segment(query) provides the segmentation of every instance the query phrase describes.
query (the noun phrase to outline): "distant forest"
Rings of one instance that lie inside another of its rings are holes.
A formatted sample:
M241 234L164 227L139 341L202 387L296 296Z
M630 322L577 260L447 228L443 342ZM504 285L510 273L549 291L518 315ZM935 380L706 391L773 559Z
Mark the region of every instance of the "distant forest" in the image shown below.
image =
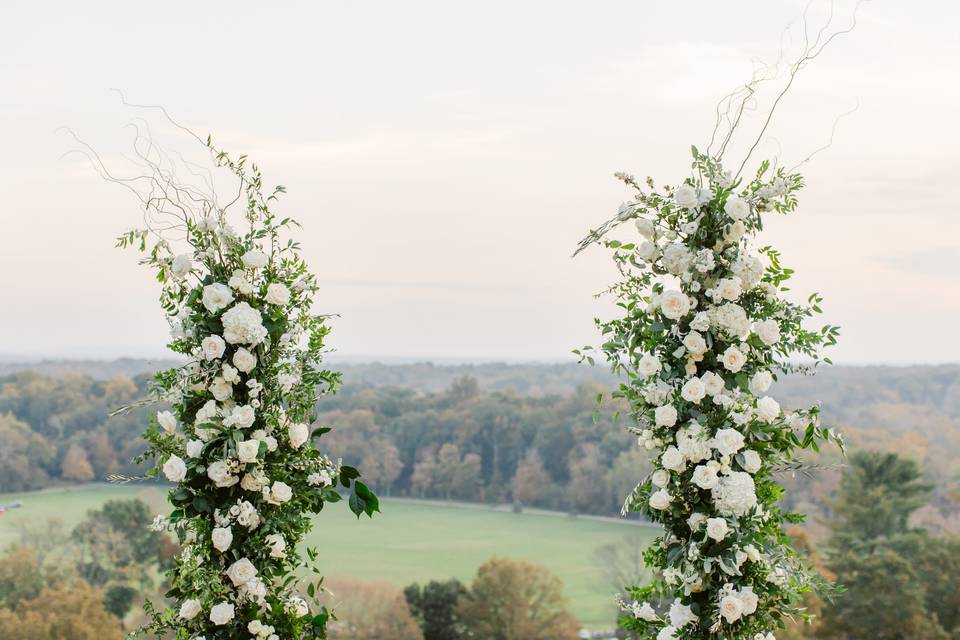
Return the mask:
M319 448L360 467L369 481L383 494L513 504L604 515L617 515L622 499L648 469L645 452L637 447L632 436L610 419L619 406L606 401L595 419L596 395L616 382L604 368L562 364L489 364L450 366L426 364L343 364L344 385L340 392L318 402L318 422L334 430L320 439ZM36 489L55 483L97 481L109 474L142 472L129 461L144 448L140 436L149 409L108 419L110 409L143 396L150 373L161 362L126 359L107 362L49 362L0 366L0 493ZM960 365L899 367L831 367L812 377L791 377L772 390L786 407L822 402L824 419L844 433L850 448L895 451L919 462L936 489L931 503L913 516L932 531L960 532L960 467L954 455L960 448ZM826 468L810 477L803 473L786 478L790 505L810 515L813 536L831 512L827 497L836 489L844 459L834 450L805 459Z

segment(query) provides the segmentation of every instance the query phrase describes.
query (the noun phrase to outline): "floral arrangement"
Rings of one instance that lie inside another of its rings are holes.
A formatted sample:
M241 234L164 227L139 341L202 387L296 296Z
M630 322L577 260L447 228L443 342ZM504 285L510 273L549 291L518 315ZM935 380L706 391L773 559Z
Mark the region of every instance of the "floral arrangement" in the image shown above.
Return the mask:
M220 169L228 169L241 185L235 202L243 208L243 231L236 231L214 196L175 184L173 173L152 162L151 191L143 198L147 220L164 219L120 236L117 246L138 248L162 285L160 300L172 330L170 349L187 357L186 365L157 374L151 390L155 400L171 403L172 409L158 412L144 434L150 448L137 461L151 460L156 464L146 476L162 475L176 486L168 493L173 513L154 522L158 529L168 528L177 534L183 549L168 577L172 586L166 596L179 602L177 610L158 610L147 602L148 624L136 632L183 640L324 638L331 613L317 603L323 579L304 570L318 557L317 549L306 548L304 559L298 546L311 527L309 515L342 498L336 486L351 490L348 504L356 515L379 511L377 498L359 479L358 471L320 454L311 441L329 428L311 429L317 396L335 391L340 375L319 367L329 326L326 318L309 311L318 283L298 254L299 244L280 237L297 224L292 219L276 217L269 207L284 188L263 196L260 170L213 147L208 137L206 144Z
M607 291L616 297L620 317L597 324L605 339L599 350L623 381L613 395L627 400L639 445L655 455L654 471L638 485L624 503L624 513L636 510L664 527L664 533L645 551L645 563L655 571L652 584L627 588L633 602L623 602L622 626L647 638L670 640L711 638L766 640L788 615L804 615L795 605L803 592L830 587L794 553L784 532L784 524L802 522L802 516L779 509L783 488L776 482L776 472L799 467L795 453L831 441L843 446L838 434L820 424L818 407L786 412L767 392L779 373L811 369L827 359L821 349L836 343L838 328L828 325L812 331L803 324L821 311L816 293L799 305L782 297L792 270L782 267L779 253L771 247L754 248L754 237L762 230L764 215L794 212L802 178L764 162L751 180L741 180L724 171L719 161L693 148L692 177L674 187L656 188L651 178L643 188L631 175L617 176L637 192L634 200L623 205L616 218L584 240L580 249L600 241L611 251L622 278ZM638 235L636 241L603 240L604 233L631 220ZM575 352L593 364L592 347Z

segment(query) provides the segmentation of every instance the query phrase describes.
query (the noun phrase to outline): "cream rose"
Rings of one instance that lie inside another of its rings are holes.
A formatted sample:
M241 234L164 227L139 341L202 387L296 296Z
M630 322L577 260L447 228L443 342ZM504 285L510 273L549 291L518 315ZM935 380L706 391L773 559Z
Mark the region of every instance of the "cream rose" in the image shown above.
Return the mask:
M655 355L649 354L645 354L639 359L637 370L644 377L648 377L657 373L660 371L662 366L660 360Z
M717 486L718 480L717 470L713 466L703 465L699 465L694 470L691 480L694 484L703 489L712 489Z
M275 481L270 489L270 499L276 504L284 503L288 501L292 498L293 492L291 487L282 481Z
M210 621L216 625L221 626L226 624L233 620L235 613L234 605L228 602L222 602L212 607L209 616Z
M687 401L699 404L706 394L705 386L699 378L694 377L689 379L683 386L681 390L681 397Z
M247 440L241 442L237 445L239 462L247 464L257 462L259 452L260 442L259 440Z
M191 255L187 254L180 254L173 259L171 266L171 272L175 279L182 279L193 271L193 264Z
M226 572L227 576L235 586L239 586L247 582L258 575L257 568L246 558L241 558L230 565Z
M265 267L268 263L268 257L263 252L256 250L250 250L241 257L241 261L243 262L244 266L250 269L257 269Z
M232 359L234 365L240 372L249 373L257 366L257 359L255 355L248 350L242 347L237 350Z
M289 425L288 430L288 440L291 447L297 449L309 440L309 428L306 424L298 423Z
M220 552L226 552L231 546L233 539L232 531L230 527L215 527L212 531L211 536L212 546Z
M780 414L781 409L776 400L769 396L765 396L757 401L757 413L759 417L767 422L773 422Z
M742 352L737 348L733 346L729 346L722 355L722 362L724 367L732 373L736 373L739 372L746 362L746 358Z
M655 229L653 223L648 219L638 217L635 221L635 225L640 235L649 240L653 240L655 233Z
M670 504L672 501L672 497L667 490L661 489L651 494L649 501L649 506L653 509L660 510L664 510L668 509Z
M684 184L677 187L673 193L673 199L679 207L686 209L694 208L699 204L699 200L697 192L691 185Z
M653 485L659 488L665 488L669 482L670 478L670 474L666 470L662 469L658 469L653 473L651 477L651 481Z
M285 285L278 283L270 283L267 288L265 299L268 303L281 306L286 306L290 300L290 291Z
M724 428L717 431L713 439L713 446L720 454L725 456L734 454L744 446L744 437L740 432L735 429L729 428Z
M660 307L664 316L674 320L678 320L683 317L689 312L690 306L690 302L687 295L679 291L674 290L670 290L663 293L660 299Z
M663 467L672 471L681 472L686 466L686 460L676 447L670 446L663 453L660 460Z
M671 405L667 405L655 408L655 422L656 426L662 426L671 427L675 425L677 421L678 415L676 408Z
M769 346L775 345L780 339L780 330L779 323L774 319L768 319L755 324L754 328L755 332L763 343Z
M755 395L759 395L765 393L770 387L773 380L771 372L764 370L760 371L757 371L752 377L749 383L749 391Z
M742 198L735 196L730 196L725 204L724 209L725 213L731 218L736 221L746 218L750 213L750 208L748 203Z
M188 599L183 602L179 610L179 617L184 620L191 620L199 614L201 610L201 604L199 600L195 599Z
M705 353L707 349L706 341L700 333L696 331L692 331L684 338L683 343L688 352L698 355Z
M227 285L220 283L213 283L208 285L204 286L201 298L203 306L212 313L216 313L230 304L234 299L232 291Z
M725 383L723 378L714 372L708 371L701 376L701 381L703 382L706 395L715 396L723 391L725 387Z
M231 474L228 465L225 461L215 461L207 467L207 475L214 483L218 488L226 488L234 485L239 482L239 478L235 475Z
M164 464L162 470L167 479L172 482L179 483L185 479L187 470L185 463L181 458L172 454Z
M281 534L276 533L266 536L265 542L270 551L270 557L275 558L284 558L286 555L286 542Z
M204 441L197 439L191 439L185 444L186 454L192 458L199 458L202 454L204 447Z
M161 411L156 414L158 424L168 433L173 433L177 427L177 420L170 411Z
M754 474L758 472L763 464L759 453L753 450L746 450L742 452L743 458L742 468L749 473Z
M708 518L706 524L706 531L708 537L716 541L722 541L728 534L730 530L727 521L722 518Z
M742 615L743 611L743 607L742 603L737 595L731 594L721 599L719 608L721 614L727 623L731 624L737 621Z
M211 335L204 338L201 343L201 347L205 360L214 360L220 358L225 353L226 343L219 335Z

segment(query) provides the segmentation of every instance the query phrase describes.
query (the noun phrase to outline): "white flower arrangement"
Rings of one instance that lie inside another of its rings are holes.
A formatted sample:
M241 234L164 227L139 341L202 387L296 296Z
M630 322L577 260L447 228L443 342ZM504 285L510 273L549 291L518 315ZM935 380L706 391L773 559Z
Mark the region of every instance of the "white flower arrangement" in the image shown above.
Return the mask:
M318 513L327 502L341 501L338 485L351 490L349 506L358 516L379 511L377 498L359 479L358 470L333 462L314 448L313 438L329 429L311 430L317 396L335 391L340 376L319 367L329 327L325 317L310 312L317 281L298 254L299 244L280 238L296 224L292 219L278 219L269 208L283 187L264 197L259 170L216 149L206 140L217 166L228 170L240 182L245 230L238 233L228 222L228 208L220 208L213 196L201 197L199 191L177 186L162 166L152 164L157 191L143 200L149 222L166 213L174 222L129 232L118 239L118 247L137 246L163 286L160 301L174 329L170 349L189 358L184 366L157 374L152 390L155 398L172 404L171 409L159 412L144 435L150 447L140 459L155 462L149 476L161 474L176 485L168 494L174 510L161 524L175 530L184 549L169 577L172 587L167 596L180 602L177 610L158 611L147 602L148 623L139 631L179 638L223 639L245 637L298 639L324 637L329 612L316 601L319 583L304 577L307 563L298 546L311 527L310 514ZM174 254L170 232L185 246ZM306 549L311 563L317 550Z
M625 315L599 324L605 340L599 350L623 381L613 395L629 402L639 444L653 453L654 471L629 496L623 510L638 511L664 526L665 532L646 552L647 563L660 577L647 586L628 587L634 604L624 604L623 627L649 638L752 640L767 637L803 593L819 583L787 544L781 525L802 520L797 514L782 513L777 502L782 492L774 477L777 466L793 459L796 450L839 439L818 421L818 407L786 415L768 392L777 372L792 372L796 357L823 362L822 348L835 344L838 328L807 329L803 324L821 310L817 294L800 305L782 298L780 291L792 272L781 266L779 253L770 248L752 250L752 239L762 228L762 214L793 212L802 177L763 163L752 180L731 179L717 160L693 149L693 176L675 188L657 191L651 178L643 189L631 176L618 176L638 192L613 221L584 240L580 249L598 242L608 247L623 278L610 289ZM603 238L609 230L634 218L640 237L634 242ZM669 612L653 609L656 602L670 602ZM591 363L590 347L576 352Z

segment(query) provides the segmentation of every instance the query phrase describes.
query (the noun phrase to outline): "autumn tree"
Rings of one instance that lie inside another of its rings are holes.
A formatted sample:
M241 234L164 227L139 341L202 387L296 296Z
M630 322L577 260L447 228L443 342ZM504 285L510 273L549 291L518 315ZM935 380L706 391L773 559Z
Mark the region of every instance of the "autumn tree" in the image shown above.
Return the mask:
M472 637L494 640L574 640L578 637L579 625L575 617L567 611L562 582L545 568L531 563L503 558L494 558L482 565L468 591L459 601L458 614Z
M512 482L512 494L514 500L524 504L536 503L544 497L551 483L551 479L544 467L542 458L536 450L530 450L518 467Z
M61 468L61 477L65 480L71 480L81 482L85 482L93 480L95 475L86 450L78 444L75 443L70 445L69 449L64 457Z
M17 491L37 489L45 486L49 479L46 469L55 456L55 450L42 435L33 431L28 424L18 419L11 414L0 414L0 486L5 491Z
M384 437L378 437L370 440L367 450L362 459L361 466L364 470L364 474L371 485L386 495L390 495L393 482L398 478L404 469L404 465L400 457L398 448Z
M412 615L403 594L398 588L385 581L366 582L352 577L328 578L324 583L328 591L324 596L325 604L336 611L337 620L328 626L328 637L332 640L423 640L423 635Z
M66 583L42 589L35 598L20 601L14 609L0 608L0 638L23 640L121 640L124 636L120 620L105 609L102 593L79 579L70 584Z

